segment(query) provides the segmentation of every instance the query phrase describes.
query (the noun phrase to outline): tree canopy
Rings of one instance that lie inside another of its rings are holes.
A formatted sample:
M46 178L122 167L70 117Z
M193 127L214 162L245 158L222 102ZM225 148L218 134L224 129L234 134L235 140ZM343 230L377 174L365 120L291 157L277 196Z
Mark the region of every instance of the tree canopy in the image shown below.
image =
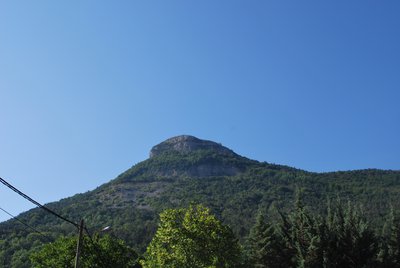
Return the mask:
M81 255L81 268L107 268L111 267L116 268L132 268L141 267L138 263L138 255L134 250L126 245L124 241L107 235L102 237L96 236L92 239L85 236L83 240L83 247ZM61 237L54 242L47 244L39 251L31 255L31 260L33 267L39 268L58 267L74 267L77 239L76 237Z
M209 209L199 205L192 205L188 208L176 209L169 209L160 214L160 221L158 229L145 254L145 258L142 262L143 267L217 267L236 267L240 266L241 260L241 248L231 229L227 226L222 224L215 216L210 213Z

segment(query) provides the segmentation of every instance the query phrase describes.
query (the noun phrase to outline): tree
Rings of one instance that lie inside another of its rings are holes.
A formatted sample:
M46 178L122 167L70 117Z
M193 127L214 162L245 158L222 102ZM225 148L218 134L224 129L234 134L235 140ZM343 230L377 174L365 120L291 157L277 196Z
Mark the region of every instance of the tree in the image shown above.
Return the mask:
M91 241L88 237L84 237L81 258L81 268L92 268L96 267L101 268L116 267L114 268L141 267L138 263L138 256L134 250L126 245L122 240L107 235L102 237L96 236ZM74 267L74 263L77 239L76 237L61 237L54 242L44 245L41 250L31 255L31 260L33 267L39 268L56 267Z
M348 203L345 207L339 200L333 208L328 202L328 212L325 218L314 215L303 206L300 197L297 197L295 209L287 215L278 212L281 216L281 223L273 225L265 221L260 215L249 236L250 246L250 263L256 267L335 267L351 268L362 267L399 267L400 253L400 226L392 214L388 223L387 232L381 246L380 259L377 260L378 245L376 235L363 218L361 209Z
M241 248L231 229L227 226L222 224L215 216L210 213L209 209L201 205L192 205L188 208L176 209L168 209L160 214L160 221L158 229L154 237L149 245L145 254L145 259L141 262L144 267L222 267L236 267L240 266L241 260Z
M327 267L376 267L376 257L378 249L377 238L366 222L361 215L362 213L361 209L354 206L349 202L346 208L343 207L339 200L338 203L333 210L329 204L326 222L326 228L324 240L326 241L324 257L325 265Z
M400 223L399 218L392 207L389 214L389 217L383 228L381 240L380 251L378 255L378 258L381 263L381 266L387 268L396 267L400 267Z
M280 213L282 222L278 226L279 233L281 238L285 244L281 254L285 255L284 259L286 260L286 267L321 267L323 259L323 250L321 237L322 231L322 225L320 219L310 214L301 201L300 195L298 195L295 204L295 209L287 216Z
M256 220L255 224L250 231L250 233L247 241L248 245L248 252L249 262L248 266L253 266L258 268L271 267L289 267L288 259L286 257L286 249L282 239L277 233L275 225L269 222L266 222L262 214L258 214Z

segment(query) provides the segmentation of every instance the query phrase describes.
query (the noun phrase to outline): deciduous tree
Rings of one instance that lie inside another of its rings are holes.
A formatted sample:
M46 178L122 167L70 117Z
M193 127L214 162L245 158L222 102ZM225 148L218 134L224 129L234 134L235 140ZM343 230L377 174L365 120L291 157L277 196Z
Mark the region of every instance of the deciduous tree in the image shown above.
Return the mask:
M97 236L92 240L85 236L83 242L83 247L81 255L81 268L107 268L111 267L116 268L136 268L141 266L138 263L138 256L134 250L126 245L123 241L107 235L102 237ZM39 268L58 267L74 267L77 237L62 237L54 242L47 244L39 251L31 255L31 260L33 267Z
M241 262L241 249L239 244L233 233L229 227L221 223L215 216L210 213L209 209L199 205L192 205L188 208L176 209L170 209L166 210L160 214L160 221L158 229L145 254L145 258L142 262L143 267L199 267L239 267Z

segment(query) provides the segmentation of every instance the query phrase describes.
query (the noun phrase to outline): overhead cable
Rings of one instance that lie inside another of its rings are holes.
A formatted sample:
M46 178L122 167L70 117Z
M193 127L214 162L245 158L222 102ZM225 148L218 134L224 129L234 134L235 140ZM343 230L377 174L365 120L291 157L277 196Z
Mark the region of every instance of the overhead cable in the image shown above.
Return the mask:
M72 221L62 216L43 205L33 199L19 190L9 183L2 178L0 176L0 182L18 194L29 201L34 204L40 208L57 217L73 225L77 228L79 229L80 228L79 224Z
M14 216L10 213L4 209L0 207L0 211L1 210L5 213L25 226L31 229L42 236L49 240L49 241L53 241L53 239L46 235L41 232L35 228L29 225L23 221Z

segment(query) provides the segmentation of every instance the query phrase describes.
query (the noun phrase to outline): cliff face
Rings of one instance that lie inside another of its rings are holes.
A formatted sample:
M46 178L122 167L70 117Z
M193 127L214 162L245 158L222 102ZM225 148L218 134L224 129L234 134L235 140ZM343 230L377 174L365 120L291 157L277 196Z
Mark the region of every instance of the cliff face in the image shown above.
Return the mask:
M191 177L229 176L233 176L241 172L240 168L232 161L222 161L222 159L236 159L240 156L229 149L216 142L206 140L202 140L192 136L186 135L182 135L171 138L153 147L150 152L150 160L158 158L162 158L164 154L173 153L178 153L180 158L177 161L177 163L171 163L159 169L157 173L158 176L173 176L180 173L185 174ZM200 156L197 154L200 153L203 155L195 162L188 160L194 155ZM183 166L183 170L179 169Z
M227 155L237 155L233 151L215 142L210 141L206 140L202 140L192 136L186 135L180 135L182 136L177 136L169 139L153 147L150 152L150 158L160 155L166 152L173 152L173 151L181 153L189 153L193 152L197 150L208 150L216 152L220 154Z

